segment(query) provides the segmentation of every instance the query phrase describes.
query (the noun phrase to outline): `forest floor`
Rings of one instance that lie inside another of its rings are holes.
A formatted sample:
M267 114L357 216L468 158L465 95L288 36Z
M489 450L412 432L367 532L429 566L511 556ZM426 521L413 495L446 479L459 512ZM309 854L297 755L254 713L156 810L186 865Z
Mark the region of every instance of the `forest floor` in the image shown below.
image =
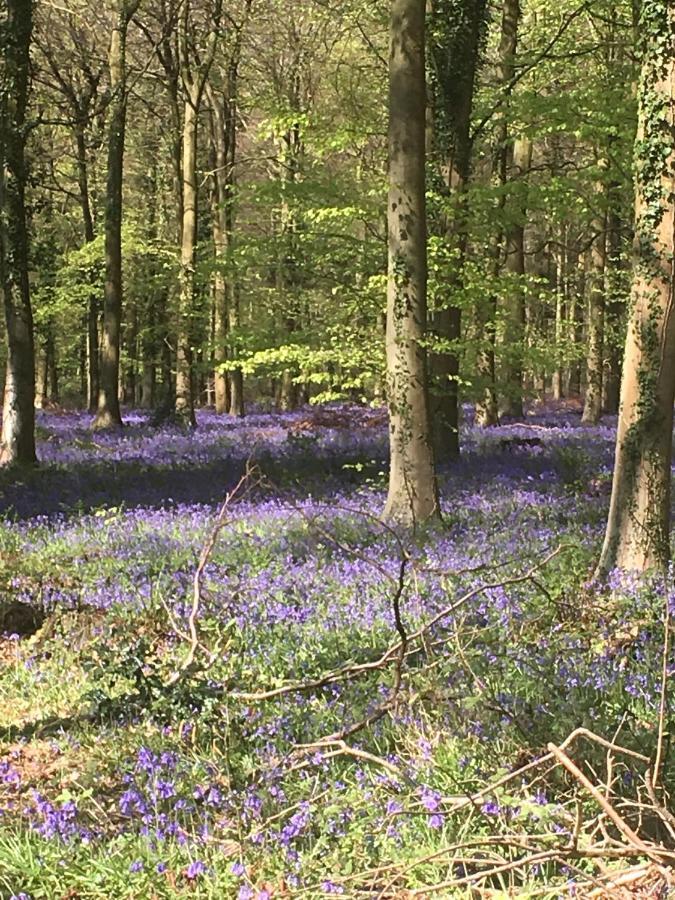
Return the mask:
M609 500L615 421L582 428L577 411L537 409L522 422L485 431L464 427L462 459L440 469L444 522L411 536L398 534L378 521L385 495L386 421L382 412L345 406L234 419L201 411L196 433L152 427L142 413L129 413L121 434L91 433L87 414L40 413L40 468L31 475L0 474L0 776L0 898L163 898L382 897L612 896L617 871L635 896L665 896L668 877L645 847L668 844L667 828L646 795L645 774L664 730L660 709L668 586L615 577L604 590L590 582ZM614 749L581 738L556 757L547 752L580 726L613 743ZM617 822L563 763L568 756L576 761L618 818ZM667 787L672 761L664 743L660 779ZM620 825L629 823L642 848Z

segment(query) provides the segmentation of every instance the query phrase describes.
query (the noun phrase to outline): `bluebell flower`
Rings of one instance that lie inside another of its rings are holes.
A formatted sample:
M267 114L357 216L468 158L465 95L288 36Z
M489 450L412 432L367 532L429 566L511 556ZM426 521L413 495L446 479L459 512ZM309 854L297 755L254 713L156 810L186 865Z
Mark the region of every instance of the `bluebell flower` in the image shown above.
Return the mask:
M185 871L185 876L190 880L194 880L207 872L207 866L203 861L195 860L188 865Z

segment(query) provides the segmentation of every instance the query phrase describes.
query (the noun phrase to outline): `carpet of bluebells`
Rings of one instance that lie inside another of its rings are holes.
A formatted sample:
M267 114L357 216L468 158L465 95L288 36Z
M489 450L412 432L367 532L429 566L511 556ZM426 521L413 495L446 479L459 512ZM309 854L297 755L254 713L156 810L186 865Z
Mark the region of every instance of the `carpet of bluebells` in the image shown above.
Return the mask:
M659 703L665 586L615 576L604 589L590 582L609 500L615 421L582 428L577 411L537 409L520 421L487 430L474 429L467 409L460 460L440 467L444 522L410 536L379 522L386 487L387 427L381 411L339 406L284 414L252 414L241 420L201 411L196 432L152 426L146 414L128 412L122 433L92 433L88 414L41 412L38 424L40 468L33 474L0 473L0 898L96 898L389 896L472 874L458 857L442 850L471 837L509 832L567 841L577 815L569 783L558 773L515 782L464 807L457 803L582 725L650 755ZM258 468L239 501L231 504L202 576L195 658L186 668L196 563L214 528L222 499L249 466ZM495 886L523 896L547 886L554 897L569 891L576 872L547 864L524 874L515 870ZM397 596L406 633L424 632L403 661L394 695L395 665L367 666L354 677L324 679L325 673L378 660L399 640L393 608ZM628 766L621 773L628 792L635 775Z

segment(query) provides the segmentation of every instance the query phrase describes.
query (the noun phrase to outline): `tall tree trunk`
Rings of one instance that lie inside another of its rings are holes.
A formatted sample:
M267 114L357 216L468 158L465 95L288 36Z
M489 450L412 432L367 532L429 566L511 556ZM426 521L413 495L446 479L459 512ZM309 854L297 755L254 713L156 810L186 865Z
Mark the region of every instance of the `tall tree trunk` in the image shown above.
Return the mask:
M506 229L505 242L505 271L510 277L507 287L508 294L505 304L503 343L506 350L506 361L504 367L504 395L502 401L502 414L520 418L523 414L523 357L526 317L523 281L526 273L525 258L526 176L531 166L532 144L528 139L517 139L512 146L512 164L509 178L512 188L508 214L511 220Z
M213 302L214 320L213 324L214 350L213 358L214 368L214 395L216 413L223 414L229 411L229 394L228 375L221 367L227 357L227 340L228 336L227 319L227 294L226 277L223 269L226 257L226 243L222 225L218 192L214 191L214 208L212 212L212 225L216 267L214 274L213 289Z
M88 303L86 319L87 349L87 404L90 411L94 411L97 407L99 387L99 362L98 329L99 301L93 290ZM78 179L79 200L82 213L82 218L85 243L89 244L95 240L94 224L89 193L89 178L84 124L77 124L75 132Z
M222 13L222 0L213 0L207 35L202 36L201 43L191 20L191 0L184 0L180 14L178 37L180 73L185 98L184 107L182 153L182 205L183 211L180 256L180 291L178 317L176 362L175 415L191 427L196 427L195 408L195 394L198 388L192 350L197 234L198 197L197 170L197 155L199 114L205 88L213 62L219 38L220 21Z
M598 424L602 411L602 396L604 357L605 284L606 268L606 215L596 221L596 234L590 251L591 261L588 283L589 288L588 309L588 334L586 366L586 390L582 420L583 424Z
M486 428L497 426L499 421L495 378L496 374L495 363L496 321L497 310L496 299L493 295L479 302L476 312L476 326L478 334L479 346L477 358L477 370L482 386L481 397L476 401L475 412L475 425Z
M198 187L197 182L197 164L198 94L186 98L184 117L182 155L183 177L183 218L180 263L180 291L176 370L175 410L179 418L192 427L196 426L195 411L195 380L192 345L192 321L194 301Z
M507 202L507 186L516 168L514 142L510 134L509 109L515 71L518 36L521 14L520 0L504 0L503 5L497 69L498 84L504 95L498 115L498 144L495 162L497 175L502 190L499 204L502 222L500 239L504 248L503 258L506 271L514 273L514 283L524 270L522 222L510 221L515 213ZM507 415L518 416L522 414L522 366L517 363L523 337L522 318L522 300L516 287L505 306L504 338L502 344L506 349L506 359L503 364L501 380L505 389L501 402L501 411Z
M605 332L608 342L608 346L605 353L606 363L603 384L603 409L605 413L616 414L619 408L622 361L622 348L618 339L623 327L625 302L621 288L622 273L621 244L621 235L622 225L620 216L614 207L610 206L608 214L608 250L606 283L607 287L607 298ZM610 201L615 200L615 192L611 191Z
M566 326L567 330L567 338L569 346L576 348L583 346L583 307L579 299L585 296L586 288L585 255L568 249L568 256L567 271L569 300ZM575 356L570 362L565 373L565 392L567 396L578 397L581 393L581 367L579 359Z
M122 421L119 403L119 374L123 284L122 277L121 229L122 225L122 193L127 102L126 47L128 23L138 5L138 0L129 4L124 0L117 0L115 25L112 33L109 58L111 98L109 106L108 141L108 161L105 214L105 278L99 397L94 428L121 427Z
M34 465L36 461L35 438L35 364L33 322L29 281L29 242L26 217L25 194L28 175L25 151L29 87L30 51L33 5L31 0L7 0L5 11L0 13L0 27L3 31L2 64L0 71L0 284L2 288L7 338L7 359L0 454L0 464Z
M299 226L294 197L291 193L300 173L303 150L299 124L295 123L281 138L279 152L279 176L281 184L281 193L279 258L277 263L276 280L278 292L285 302L284 329L289 340L293 340L293 335L301 328L299 294L300 280L297 239ZM288 368L281 373L278 406L281 411L290 411L299 405L299 385L294 381L298 371ZM294 109L300 110L300 76L297 72L293 91Z
M390 470L388 495L383 518L413 525L439 515L428 402L426 361L423 343L426 332L426 274L425 143L425 0L392 0L389 72L389 152L388 249L389 256L386 345L390 444Z
M565 317L564 319L567 280L566 275L567 253L567 227L563 226L561 238L561 243L556 260L556 298L554 328L554 340L556 351L556 363L552 378L552 395L554 400L558 401L563 398L564 390L564 380L563 365L560 356L560 348L563 341Z
M470 127L480 48L486 17L486 3L482 0L467 0L459 4L445 0L427 0L427 11L431 37L429 45L431 103L427 119L428 141L436 159L438 190L452 201L452 216L444 215L439 222L432 223L435 233L443 237L453 252L453 270L448 276L431 318L431 329L445 347L431 356L431 408L437 454L452 458L459 454L459 343L462 327L461 309L454 296L462 291L464 284L464 268L468 238L467 188L471 172L472 141Z
M611 500L605 538L596 574L603 576L616 567L628 570L666 569L670 560L670 511L673 404L675 397L675 201L672 190L675 173L675 152L671 138L675 125L675 9L668 0L651 0L642 4L639 34L642 58L639 100L638 135L636 145L636 216L635 263L629 325L627 336Z
M212 90L208 91L213 117L213 137L215 153L214 198L216 202L213 217L213 231L216 254L221 266L225 266L225 272L217 268L214 285L215 331L215 356L216 370L214 376L217 411L237 416L244 416L243 377L242 369L234 369L229 374L229 380L217 367L227 356L228 333L239 328L239 300L237 282L233 264L234 242L234 215L235 171L237 131L237 109L236 104L238 73L238 55L236 47L228 69L227 97Z

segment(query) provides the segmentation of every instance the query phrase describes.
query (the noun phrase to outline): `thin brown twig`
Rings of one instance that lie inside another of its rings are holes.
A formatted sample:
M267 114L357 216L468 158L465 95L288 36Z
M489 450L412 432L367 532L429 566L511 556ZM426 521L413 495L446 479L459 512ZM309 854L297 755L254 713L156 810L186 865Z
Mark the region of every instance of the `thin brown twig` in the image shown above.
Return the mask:
M368 663L351 665L341 668L308 682L296 682L265 691L255 692L234 691L230 693L231 698L252 702L264 701L293 693L314 690L327 685L351 679L367 672L383 668L399 656L401 648L401 640L391 646L378 659ZM487 591L522 583L531 579L532 574L545 566L555 557L566 548L561 544L524 574L497 582L493 582L475 587L441 610L416 631L407 636L408 647L414 641L423 639L431 628L443 619L451 615L476 596Z
M175 684L181 677L187 671L193 666L197 651L200 645L197 623L202 597L202 587L204 571L211 557L220 534L227 523L228 513L233 502L240 500L243 493L249 491L253 485L252 479L255 471L247 462L246 470L232 491L228 492L220 508L216 521L200 554L199 560L193 578L192 602L188 619L189 644L188 651L183 661L166 682L167 687Z
M663 854L648 845L638 836L597 788L567 755L564 751L553 743L549 743L547 747L559 762L591 795L596 802L607 815L622 834L635 848L656 862L660 862Z
M666 730L666 718L668 695L668 676L670 645L670 615L668 586L666 581L664 585L664 607L663 622L664 636L662 657L661 690L658 723L658 735L651 782L654 792L658 786L662 764Z

